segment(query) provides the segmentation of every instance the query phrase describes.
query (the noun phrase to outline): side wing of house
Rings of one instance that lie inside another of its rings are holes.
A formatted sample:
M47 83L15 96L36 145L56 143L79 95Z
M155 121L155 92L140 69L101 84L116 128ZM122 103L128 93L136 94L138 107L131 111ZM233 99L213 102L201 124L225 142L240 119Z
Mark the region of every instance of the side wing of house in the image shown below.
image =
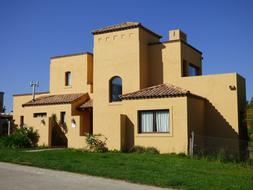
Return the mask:
M202 53L187 43L186 39L179 38L181 36L175 36L178 38L173 38L166 42L162 43L149 44L149 59L152 72L150 74L152 80L151 84L156 84L160 82L173 84L180 87L188 90L192 93L202 97L206 99L204 110L204 130L201 134L197 134L206 140L206 148L216 146L218 149L227 148L222 145L230 144L229 149L239 151L240 141L246 140L245 133L245 127L242 123L242 118L246 103L245 88L245 79L236 73L206 75L202 75ZM189 123L192 123L191 118L189 118ZM161 69L163 74L159 75Z
M93 84L93 61L92 54L88 53L83 53L81 54L75 54L63 56L59 56L51 58L50 71L50 92L44 93L36 93L35 100L32 100L32 94L16 95L13 96L13 107L15 124L18 126L24 126L33 127L40 134L39 145L52 146L65 146L78 148L85 147L84 132L90 132L92 129L91 122L87 122L87 120L91 120L90 112L78 108L92 98Z

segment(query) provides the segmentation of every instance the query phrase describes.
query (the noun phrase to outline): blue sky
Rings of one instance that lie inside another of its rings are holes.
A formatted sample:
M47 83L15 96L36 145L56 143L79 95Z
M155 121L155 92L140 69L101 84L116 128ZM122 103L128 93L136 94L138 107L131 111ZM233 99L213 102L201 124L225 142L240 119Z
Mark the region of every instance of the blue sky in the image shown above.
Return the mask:
M0 0L0 91L5 91L5 103L8 112L12 110L12 95L18 93L31 92L30 81L40 81L39 91L48 91L49 87L49 69L50 57L58 55L90 51L92 52L93 44L92 30L110 25L128 21L136 21L141 22L147 27L163 36L162 42L168 39L168 30L178 28L187 33L189 43L203 52L203 73L208 74L236 72L245 77L247 81L247 99L253 96L253 47L253 1L249 0L228 1L216 0L186 1L158 0L129 0L125 1L115 0L100 1L96 0L90 1L80 0L24 0L20 1L4 0Z

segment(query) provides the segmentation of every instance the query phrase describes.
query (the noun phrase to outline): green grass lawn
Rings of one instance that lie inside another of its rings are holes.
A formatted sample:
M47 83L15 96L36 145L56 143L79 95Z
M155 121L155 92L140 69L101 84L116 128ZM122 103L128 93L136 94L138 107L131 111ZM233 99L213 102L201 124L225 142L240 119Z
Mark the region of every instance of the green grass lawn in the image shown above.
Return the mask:
M67 171L111 178L120 179L137 183L146 184L164 187L171 187L183 189L199 189L203 190L207 189L224 190L230 190L234 189L243 190L253 190L253 169L248 165L229 163L223 163L215 161L201 160L178 156L176 155L159 155L145 154L123 153L91 153L68 149L57 150L38 152L28 152L13 150L8 150L0 149L0 161L16 163L28 165Z

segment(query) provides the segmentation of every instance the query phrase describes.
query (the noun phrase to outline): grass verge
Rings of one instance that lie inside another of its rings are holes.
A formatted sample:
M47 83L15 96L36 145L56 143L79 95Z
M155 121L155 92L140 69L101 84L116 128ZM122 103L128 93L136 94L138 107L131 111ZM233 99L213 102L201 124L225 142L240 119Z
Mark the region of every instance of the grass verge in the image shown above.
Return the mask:
M195 190L199 189L204 190L238 190L249 190L253 188L253 169L248 165L229 163L225 163L214 161L210 161L202 159L193 159L186 157L182 157L175 155L159 155L145 154L123 153L92 153L69 149L54 150L39 152L27 152L16 150L0 149L0 161L8 162L40 167L86 174L124 180L137 183L166 187Z

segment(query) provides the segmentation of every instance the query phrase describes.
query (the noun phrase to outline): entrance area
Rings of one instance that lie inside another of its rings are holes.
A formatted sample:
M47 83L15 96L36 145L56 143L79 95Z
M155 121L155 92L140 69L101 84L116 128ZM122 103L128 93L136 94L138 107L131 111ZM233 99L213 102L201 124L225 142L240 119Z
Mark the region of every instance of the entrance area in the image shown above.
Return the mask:
M50 147L67 147L68 145L68 140L66 136L67 131L67 127L65 121L62 117L63 114L61 112L61 118L59 122L58 123L55 115L54 115L50 117L50 128L49 133L50 131L50 137L52 138L48 139L52 142L48 143L52 146Z
M92 122L93 118L91 117L93 117L93 113L91 112L93 112L92 108L87 108L81 111L83 111L83 124L80 128L80 135L82 136L88 133L91 134L93 134L93 126Z

